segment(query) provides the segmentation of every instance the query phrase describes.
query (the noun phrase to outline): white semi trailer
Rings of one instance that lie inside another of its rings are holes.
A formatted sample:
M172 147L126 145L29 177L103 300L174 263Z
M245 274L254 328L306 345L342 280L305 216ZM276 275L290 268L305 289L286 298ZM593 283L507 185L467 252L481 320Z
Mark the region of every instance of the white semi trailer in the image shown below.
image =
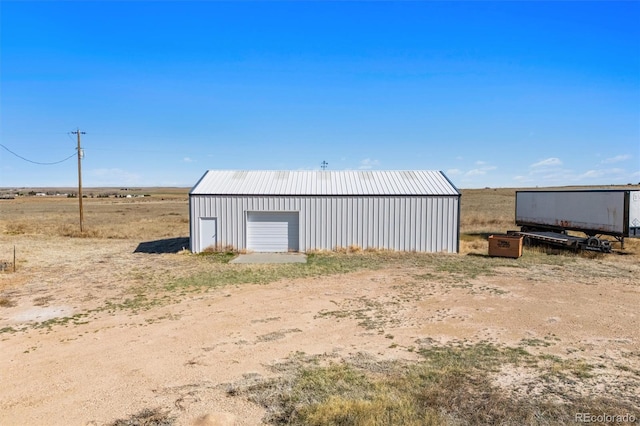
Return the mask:
M590 190L534 191L516 191L516 225L521 227L519 234L530 240L536 240L577 249L583 249L608 252L611 248L609 241L598 238L601 234L615 237L624 248L624 238L640 238L640 190ZM567 231L579 231L587 236L583 238L567 234Z

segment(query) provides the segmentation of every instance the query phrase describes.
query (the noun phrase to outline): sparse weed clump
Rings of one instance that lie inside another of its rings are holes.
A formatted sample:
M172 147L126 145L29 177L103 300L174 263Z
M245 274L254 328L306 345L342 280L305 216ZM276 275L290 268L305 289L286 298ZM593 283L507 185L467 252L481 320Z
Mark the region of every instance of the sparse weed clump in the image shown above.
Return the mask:
M285 375L275 379L255 380L244 386L232 386L229 395L244 395L267 409L266 422L278 425L397 425L498 424L572 424L576 412L605 413L630 413L640 417L640 411L630 403L599 397L583 397L570 391L555 393L565 402L560 402L540 396L524 399L497 386L494 379L503 365L522 366L540 375L551 375L564 378L571 376L572 381L589 379L587 364L554 360L556 368L548 372L546 368L547 359L530 354L521 348L504 348L485 343L466 346L429 347L419 350L425 360L415 363L400 362L360 362L358 357L337 362L330 360L324 365L316 358L307 359L298 356L281 366L275 365L273 369Z
M169 412L158 408L151 409L147 408L139 412L130 416L125 419L118 419L107 425L110 426L171 426L175 424L175 417L171 416Z
M0 307L11 307L16 306L16 302L8 297L3 296L1 297L0 298Z
M202 251L197 254L197 256L202 257L206 257L210 261L217 263L227 263L238 255L238 252L230 246L224 248L218 247L220 248L209 247Z
M224 253L227 254L234 254L234 255L238 253L238 251L234 246L230 245L223 246L221 245L212 245L203 249L199 254L204 255Z
M29 228L27 224L23 222L15 221L11 222L8 222L5 226L5 233L9 235L21 235L26 234L29 232Z

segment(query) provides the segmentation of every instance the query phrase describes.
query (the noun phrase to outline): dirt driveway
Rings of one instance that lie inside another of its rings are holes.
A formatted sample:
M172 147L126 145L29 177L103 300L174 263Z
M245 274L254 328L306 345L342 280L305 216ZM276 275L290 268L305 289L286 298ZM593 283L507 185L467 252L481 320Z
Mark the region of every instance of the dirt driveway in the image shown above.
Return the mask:
M584 360L595 365L593 378L574 389L583 394L609 393L640 406L637 390L640 386L640 266L635 258L570 258L566 262L534 263L525 269L501 266L490 274L477 273L460 280L456 272L441 272L421 266L388 265L383 268L323 276L279 280L266 284L226 285L206 290L157 293L157 303L134 304L140 288L191 275L202 269L202 258L186 254L137 254L135 241L22 237L17 273L0 273L0 360L0 417L2 425L49 424L105 424L148 408L168 409L180 424L260 425L265 409L242 398L227 395L228 386L245 378L278 374L268 367L296 353L327 354L339 359L363 354L380 359L419 359L416 349L426 345L482 341L525 347L528 351ZM506 370L496 380L504 386L516 389L527 379ZM0 240L0 252L8 253L14 242Z

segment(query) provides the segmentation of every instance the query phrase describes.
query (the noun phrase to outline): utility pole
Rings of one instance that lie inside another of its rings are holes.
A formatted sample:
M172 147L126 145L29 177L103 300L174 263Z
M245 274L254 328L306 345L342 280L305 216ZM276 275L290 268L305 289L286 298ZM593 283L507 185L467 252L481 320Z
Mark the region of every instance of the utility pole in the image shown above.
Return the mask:
M77 131L71 133L77 135L77 145L78 167L78 192L79 206L80 228L80 232L83 233L83 204L82 185L81 162L82 158L81 141L81 134L86 134L86 132L81 132L78 127Z
M326 170L327 167L329 163L327 163L327 162L323 160L323 163L322 161L321 166L322 170Z

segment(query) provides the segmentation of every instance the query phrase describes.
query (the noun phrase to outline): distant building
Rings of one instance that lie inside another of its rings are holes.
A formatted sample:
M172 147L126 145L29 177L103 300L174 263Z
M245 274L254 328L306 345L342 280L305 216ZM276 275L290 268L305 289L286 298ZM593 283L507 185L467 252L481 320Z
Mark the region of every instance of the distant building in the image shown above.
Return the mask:
M363 249L384 249L402 251L441 252L455 252L459 251L460 193L441 171L232 171L211 170L205 173L189 193L191 252L200 252L209 247L266 252L332 250L344 247L357 246Z

